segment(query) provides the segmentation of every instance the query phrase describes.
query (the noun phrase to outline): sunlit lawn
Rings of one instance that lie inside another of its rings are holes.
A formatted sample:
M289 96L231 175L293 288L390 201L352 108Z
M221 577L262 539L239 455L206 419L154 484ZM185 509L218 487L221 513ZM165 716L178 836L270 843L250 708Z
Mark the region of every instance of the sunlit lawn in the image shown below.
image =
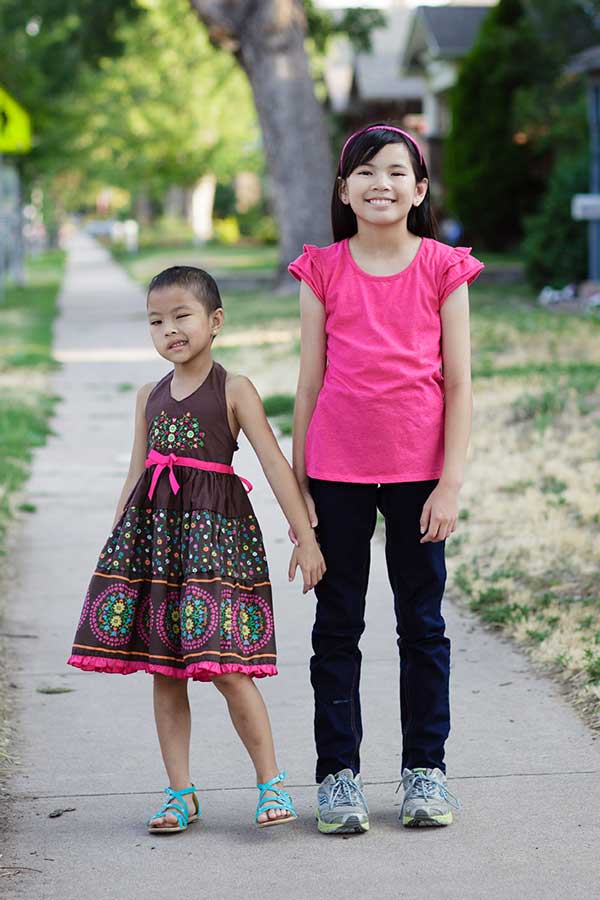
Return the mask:
M277 264L277 248L272 246L241 245L237 246L229 246L212 243L200 246L189 243L182 243L171 246L157 245L143 246L137 254L113 250L113 255L126 266L134 278L144 284L148 283L152 277L163 269L173 265L194 265L205 269L217 279L222 275L267 276L274 272Z
M64 253L56 251L40 254L27 264L27 284L24 288L8 287L0 307L0 555L6 556L5 544L8 525L14 513L20 489L29 475L33 449L43 444L49 433L49 421L56 398L49 394L48 373L52 367L51 345L53 320L56 314L56 302L64 265ZM6 686L8 675L5 648L0 644L0 773L10 758L9 745L8 703ZM21 511L35 513L35 504L21 504ZM5 585L0 592L0 616ZM6 565L3 561L2 570L6 576Z
M0 345L0 455L2 462L0 469L0 550L11 511L12 496L27 477L32 448L43 443L48 432L48 419L54 402L47 392L47 374L52 366L52 326L56 311L56 301L64 264L64 253L57 251L41 254L28 263L26 287L9 286L0 307L0 331L2 338Z

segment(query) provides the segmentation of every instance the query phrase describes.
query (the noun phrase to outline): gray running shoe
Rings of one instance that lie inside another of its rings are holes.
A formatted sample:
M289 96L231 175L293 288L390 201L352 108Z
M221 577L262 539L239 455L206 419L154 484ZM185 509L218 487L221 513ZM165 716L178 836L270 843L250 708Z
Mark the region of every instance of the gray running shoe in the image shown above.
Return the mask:
M362 780L360 774L354 775L351 769L347 768L342 770L335 775L329 774L318 787L317 798L318 804L316 814L318 831L324 834L362 833L369 830L368 806L362 791Z
M402 773L402 783L405 793L400 813L400 820L405 827L434 826L443 826L451 824L453 820L452 807L459 809L461 804L446 788L446 778L443 772L437 768L420 768L406 769Z

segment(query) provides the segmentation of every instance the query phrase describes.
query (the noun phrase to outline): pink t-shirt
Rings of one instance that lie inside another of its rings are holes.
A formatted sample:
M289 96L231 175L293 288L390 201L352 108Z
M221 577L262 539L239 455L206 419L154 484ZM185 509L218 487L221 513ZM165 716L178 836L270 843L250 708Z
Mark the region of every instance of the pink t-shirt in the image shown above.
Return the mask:
M440 308L448 295L464 282L470 284L484 268L482 263L470 256L470 248L452 247L429 238L423 238L414 260L401 272L387 276L368 275L352 258L346 239L322 248L306 244L302 255L289 265L289 271L297 280L305 282L325 306L327 364L323 385L306 435L306 472L315 479L347 482L388 483L438 479L442 472L444 453L444 394L442 373Z

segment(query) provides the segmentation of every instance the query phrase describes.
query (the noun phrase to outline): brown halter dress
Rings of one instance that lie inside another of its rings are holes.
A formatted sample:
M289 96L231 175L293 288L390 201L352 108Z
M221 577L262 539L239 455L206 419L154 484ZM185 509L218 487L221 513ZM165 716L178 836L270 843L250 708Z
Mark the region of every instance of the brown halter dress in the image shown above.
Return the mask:
M216 361L202 385L183 401L173 399L170 388L173 372L158 382L147 400L148 448L147 467L131 493L123 513L104 546L86 596L69 663L83 670L127 674L138 670L205 681L224 673L239 672L258 677L277 674L273 611L268 568L261 532L242 481L229 467L237 445L229 428L225 394L226 372ZM208 471L194 466L211 465L221 471Z

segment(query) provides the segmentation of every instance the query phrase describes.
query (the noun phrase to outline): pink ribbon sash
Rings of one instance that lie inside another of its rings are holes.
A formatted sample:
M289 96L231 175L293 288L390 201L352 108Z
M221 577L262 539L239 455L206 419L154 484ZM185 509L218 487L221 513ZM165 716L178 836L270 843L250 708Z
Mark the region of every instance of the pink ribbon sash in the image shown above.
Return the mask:
M178 456L172 453L164 455L152 448L147 457L145 463L146 469L155 466L148 495L149 499L153 498L158 479L165 468L169 469L169 480L171 488L174 494L178 493L180 486L173 470L176 465L224 474L235 475L234 467L228 465L191 458ZM253 489L253 485L245 478L237 476L244 485L248 493Z

